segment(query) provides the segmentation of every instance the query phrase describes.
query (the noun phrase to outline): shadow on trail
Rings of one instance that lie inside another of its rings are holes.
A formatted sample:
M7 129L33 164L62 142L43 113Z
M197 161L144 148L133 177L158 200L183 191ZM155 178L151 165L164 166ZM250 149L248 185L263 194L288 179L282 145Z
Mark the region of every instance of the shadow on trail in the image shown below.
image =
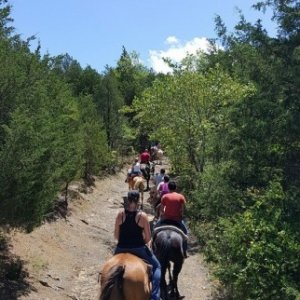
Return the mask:
M9 241L0 233L0 299L6 299L15 300L24 295L24 296L28 295L32 291L36 291L30 284L28 281L29 276L28 271L24 270L24 266L25 262L11 252L9 248Z

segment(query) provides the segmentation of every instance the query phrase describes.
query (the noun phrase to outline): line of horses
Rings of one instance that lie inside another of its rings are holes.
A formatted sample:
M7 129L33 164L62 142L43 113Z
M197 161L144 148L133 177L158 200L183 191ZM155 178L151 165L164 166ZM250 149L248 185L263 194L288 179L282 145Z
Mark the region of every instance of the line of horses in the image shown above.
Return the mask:
M151 292L151 281L152 267L140 258L130 253L120 253L110 258L104 265L101 271L100 281L101 285L99 300L150 300ZM178 288L178 277L184 262L183 242L188 237L177 227L170 225L166 225L154 229L152 235L152 249L161 265L161 281L160 286L161 292L160 296L162 300L175 300L182 299L185 297L180 295ZM149 190L149 180L147 184L147 190ZM149 179L151 171L149 167ZM166 279L168 273L168 284ZM150 191L150 200L152 195Z

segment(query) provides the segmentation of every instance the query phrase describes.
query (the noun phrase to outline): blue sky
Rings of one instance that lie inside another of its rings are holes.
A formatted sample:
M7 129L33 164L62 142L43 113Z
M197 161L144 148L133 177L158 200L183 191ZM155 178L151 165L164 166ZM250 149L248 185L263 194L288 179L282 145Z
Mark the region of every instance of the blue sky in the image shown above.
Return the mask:
M162 62L162 57L168 56L175 60L180 60L187 52L192 53L197 48L206 48L206 38L216 37L214 30L214 18L216 14L220 15L229 29L232 29L239 19L236 8L239 7L250 22L259 18L263 18L263 23L270 34L274 35L276 30L275 26L271 21L271 11L265 15L252 9L251 4L258 2L254 0L84 0L10 0L16 31L25 39L34 34L41 43L43 54L48 53L53 56L68 53L84 67L89 65L100 72L104 70L105 65L114 66L119 58L123 44L129 52L136 51L144 64L158 71L165 71L165 67Z

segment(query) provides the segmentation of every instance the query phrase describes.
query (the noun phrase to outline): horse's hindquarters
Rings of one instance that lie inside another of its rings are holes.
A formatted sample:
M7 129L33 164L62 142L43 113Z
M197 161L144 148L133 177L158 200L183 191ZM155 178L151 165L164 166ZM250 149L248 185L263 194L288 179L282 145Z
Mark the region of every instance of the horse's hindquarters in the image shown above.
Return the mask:
M124 274L124 283L123 288L124 296L126 300L149 300L151 292L150 287L151 285L148 278L146 279L144 275L144 273L140 274L136 274L136 271L134 271L137 276L137 278L133 278L132 273L134 269Z
M151 292L150 287L151 285L149 279L149 266L136 256L132 254L126 253L121 253L114 256L106 262L102 270L101 275L101 293L100 300L116 300L120 299L129 300L149 300ZM117 276L116 273L118 273L113 271L119 268L125 270L120 278L120 272ZM107 291L109 286L111 287L111 291ZM108 295L108 298L104 298Z

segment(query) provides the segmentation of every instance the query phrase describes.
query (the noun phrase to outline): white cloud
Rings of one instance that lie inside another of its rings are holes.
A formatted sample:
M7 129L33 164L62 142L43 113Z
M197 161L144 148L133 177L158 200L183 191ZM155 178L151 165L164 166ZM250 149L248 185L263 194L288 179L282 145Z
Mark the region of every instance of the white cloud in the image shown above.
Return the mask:
M199 51L207 52L210 46L208 40L204 37L202 38L196 37L190 41L188 41L182 44L175 36L169 36L165 41L170 47L166 50L149 50L149 57L150 65L154 71L164 73L169 73L173 71L163 60L163 58L168 58L174 62L179 63L189 54L195 54Z
M151 50L149 51L150 59L150 65L153 69L155 72L162 73L166 74L172 72L172 69L163 61L163 57L164 57L159 51Z
M170 36L166 39L165 43L167 44L171 44L169 45L174 44L178 44L179 42L179 40L174 36Z

